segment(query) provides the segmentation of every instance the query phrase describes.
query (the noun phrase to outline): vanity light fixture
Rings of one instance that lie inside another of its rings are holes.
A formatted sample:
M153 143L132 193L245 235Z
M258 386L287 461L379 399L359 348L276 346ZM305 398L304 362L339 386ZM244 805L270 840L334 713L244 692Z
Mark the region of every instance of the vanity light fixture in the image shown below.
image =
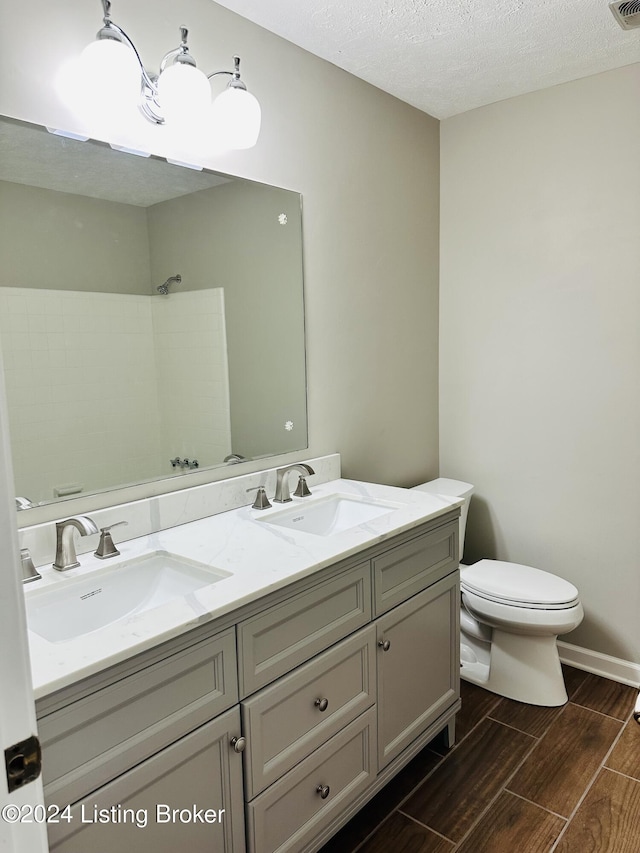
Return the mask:
M150 74L145 68L137 48L124 30L111 20L111 0L101 0L104 12L103 24L94 41L86 47L78 58L68 63L61 69L57 82L59 93L69 106L86 114L93 112L102 119L122 117L136 104L150 122L159 125L205 129L210 121L220 149L245 149L255 146L260 129L261 111L257 99L248 91L240 76L240 57L234 56L234 71L216 71L207 75L197 68L187 44L188 32L186 27L179 27L181 39L179 46L165 54L161 61L158 75ZM231 77L226 87L211 104L210 80L220 74Z

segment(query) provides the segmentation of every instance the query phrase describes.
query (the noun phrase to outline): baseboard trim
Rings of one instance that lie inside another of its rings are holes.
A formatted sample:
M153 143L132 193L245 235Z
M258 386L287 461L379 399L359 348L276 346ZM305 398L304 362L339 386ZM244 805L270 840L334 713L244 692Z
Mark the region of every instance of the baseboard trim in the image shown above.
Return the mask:
M562 641L557 642L560 659L565 664L636 688L640 687L640 665L621 659L567 643Z

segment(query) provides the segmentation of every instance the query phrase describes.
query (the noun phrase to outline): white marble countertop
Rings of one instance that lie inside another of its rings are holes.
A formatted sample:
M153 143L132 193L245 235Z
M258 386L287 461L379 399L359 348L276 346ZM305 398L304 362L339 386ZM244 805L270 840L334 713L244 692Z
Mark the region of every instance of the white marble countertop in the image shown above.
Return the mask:
M336 494L390 503L390 512L336 534L321 536L266 523L270 516L296 505L291 503L260 511L243 507L120 543L120 556L104 561L87 554L80 556L81 568L60 573L47 566L39 568L43 580L25 587L25 600L37 604L37 597L64 584L121 566L123 571L131 560L156 551L162 551L227 572L230 576L160 606L130 615L102 628L62 642L50 642L30 630L29 637L35 698L40 698L250 603L398 533L403 532L461 505L462 500L388 486L340 479L312 487L313 496L294 500L302 509L317 500Z

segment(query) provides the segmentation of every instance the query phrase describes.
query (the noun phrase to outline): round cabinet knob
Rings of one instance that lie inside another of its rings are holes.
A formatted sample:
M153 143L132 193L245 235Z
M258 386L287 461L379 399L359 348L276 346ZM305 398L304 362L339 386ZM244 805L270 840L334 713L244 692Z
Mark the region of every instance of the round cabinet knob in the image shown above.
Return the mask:
M322 799L326 799L329 795L330 791L330 787L325 785L317 785L316 791Z
M383 649L382 650L386 652L390 649L391 645L391 641L389 640L381 640L378 642L378 646Z
M318 708L320 712L324 712L327 708L329 703L327 698L319 698L315 700L314 706Z
M230 743L231 746L236 753L241 753L245 750L246 744L246 739L243 737L234 736L231 740Z

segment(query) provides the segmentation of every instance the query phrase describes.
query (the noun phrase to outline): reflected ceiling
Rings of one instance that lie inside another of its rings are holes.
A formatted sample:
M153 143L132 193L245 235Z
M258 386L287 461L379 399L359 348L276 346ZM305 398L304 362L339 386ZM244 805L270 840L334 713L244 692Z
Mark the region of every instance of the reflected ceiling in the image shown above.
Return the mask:
M200 190L227 183L228 179L210 172L182 168L167 169L166 162L156 158L145 158L131 155L120 157L114 169L114 152L108 145L95 142L85 146L75 141L57 137L60 146L69 145L73 150L73 157L59 159L54 170L51 166L51 135L34 133L32 127L18 122L13 123L5 122L0 131L0 180L23 184L105 200L146 207Z

